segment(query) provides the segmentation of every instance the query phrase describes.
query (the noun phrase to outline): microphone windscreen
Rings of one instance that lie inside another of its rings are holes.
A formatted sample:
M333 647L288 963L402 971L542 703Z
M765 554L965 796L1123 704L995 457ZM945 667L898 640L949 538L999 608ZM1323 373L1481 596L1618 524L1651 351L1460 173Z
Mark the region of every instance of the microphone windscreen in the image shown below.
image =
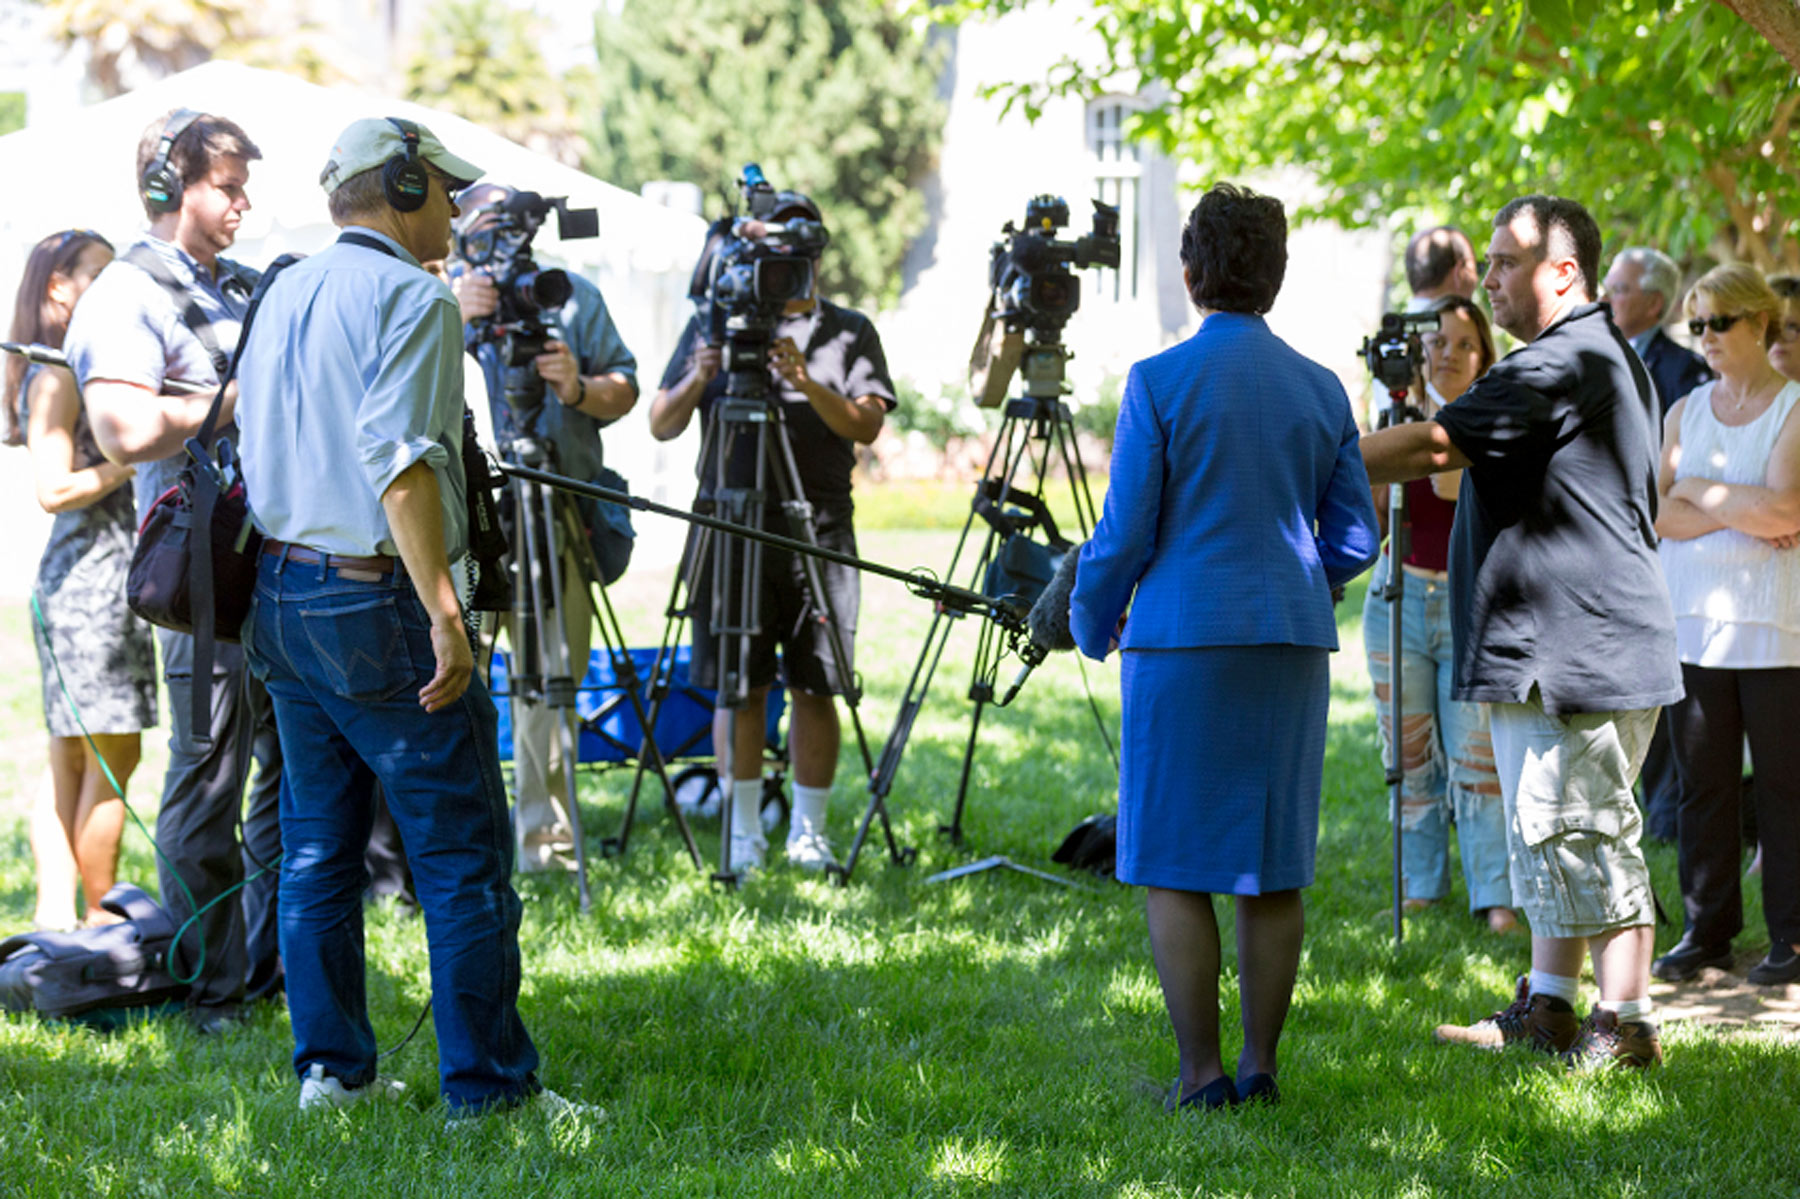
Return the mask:
M1051 579L1027 615L1028 630L1033 641L1050 650L1066 652L1076 648L1070 625L1070 602L1075 581L1080 545L1074 545L1063 554Z

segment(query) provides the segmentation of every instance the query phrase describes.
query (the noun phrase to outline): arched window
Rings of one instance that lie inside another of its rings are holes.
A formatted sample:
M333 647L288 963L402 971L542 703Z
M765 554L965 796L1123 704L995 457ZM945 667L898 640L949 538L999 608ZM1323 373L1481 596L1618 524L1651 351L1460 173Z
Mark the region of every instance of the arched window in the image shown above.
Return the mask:
M1141 146L1126 136L1128 120L1143 103L1135 97L1113 95L1095 99L1088 107L1087 140L1095 183L1093 198L1118 206L1120 217L1120 269L1094 272L1093 294L1098 298L1118 301L1136 299L1139 289L1138 245L1140 218ZM1071 212L1073 223L1085 223L1086 213Z

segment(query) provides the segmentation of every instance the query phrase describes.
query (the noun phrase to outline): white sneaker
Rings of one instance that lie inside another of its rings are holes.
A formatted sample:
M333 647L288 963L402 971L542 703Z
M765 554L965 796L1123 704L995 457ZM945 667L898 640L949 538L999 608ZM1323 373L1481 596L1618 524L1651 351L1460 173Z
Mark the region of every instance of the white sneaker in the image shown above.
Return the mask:
M446 1130L456 1133L465 1133L483 1125L490 1116L515 1114L537 1118L552 1123L575 1122L596 1123L607 1119L607 1112L598 1105L572 1101L546 1088L513 1107L489 1107L451 1116L446 1122Z
M301 1084L299 1107L302 1111L324 1108L343 1109L371 1100L397 1101L404 1097L405 1084L397 1080L379 1076L367 1085L349 1089L337 1078L326 1075L321 1063L313 1063Z
M789 863L806 870L820 871L838 863L831 847L823 834L812 830L790 832L786 842L786 856Z
M759 837L750 837L735 833L731 836L730 849L730 866L733 872L738 873L760 870L765 866L766 841Z

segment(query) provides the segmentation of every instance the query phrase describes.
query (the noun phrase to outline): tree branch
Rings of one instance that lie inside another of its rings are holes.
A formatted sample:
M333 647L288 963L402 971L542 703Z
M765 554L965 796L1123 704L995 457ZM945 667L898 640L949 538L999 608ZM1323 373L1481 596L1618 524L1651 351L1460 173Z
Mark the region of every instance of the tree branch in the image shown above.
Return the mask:
M1792 65L1796 71L1800 71L1800 0L1716 0L1760 33L1766 41Z

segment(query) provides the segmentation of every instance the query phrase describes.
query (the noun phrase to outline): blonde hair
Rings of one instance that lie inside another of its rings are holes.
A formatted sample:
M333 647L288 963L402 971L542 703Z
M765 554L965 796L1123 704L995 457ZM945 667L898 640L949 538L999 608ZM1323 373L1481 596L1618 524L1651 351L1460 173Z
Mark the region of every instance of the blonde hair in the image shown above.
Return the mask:
M1776 339L1781 315L1781 301L1760 272L1747 264L1733 263L1715 267L1700 278L1686 296L1683 306L1684 313L1691 318L1696 310L1698 297L1703 294L1710 299L1718 313L1747 316L1764 315L1767 319L1765 325L1765 343L1771 346Z

